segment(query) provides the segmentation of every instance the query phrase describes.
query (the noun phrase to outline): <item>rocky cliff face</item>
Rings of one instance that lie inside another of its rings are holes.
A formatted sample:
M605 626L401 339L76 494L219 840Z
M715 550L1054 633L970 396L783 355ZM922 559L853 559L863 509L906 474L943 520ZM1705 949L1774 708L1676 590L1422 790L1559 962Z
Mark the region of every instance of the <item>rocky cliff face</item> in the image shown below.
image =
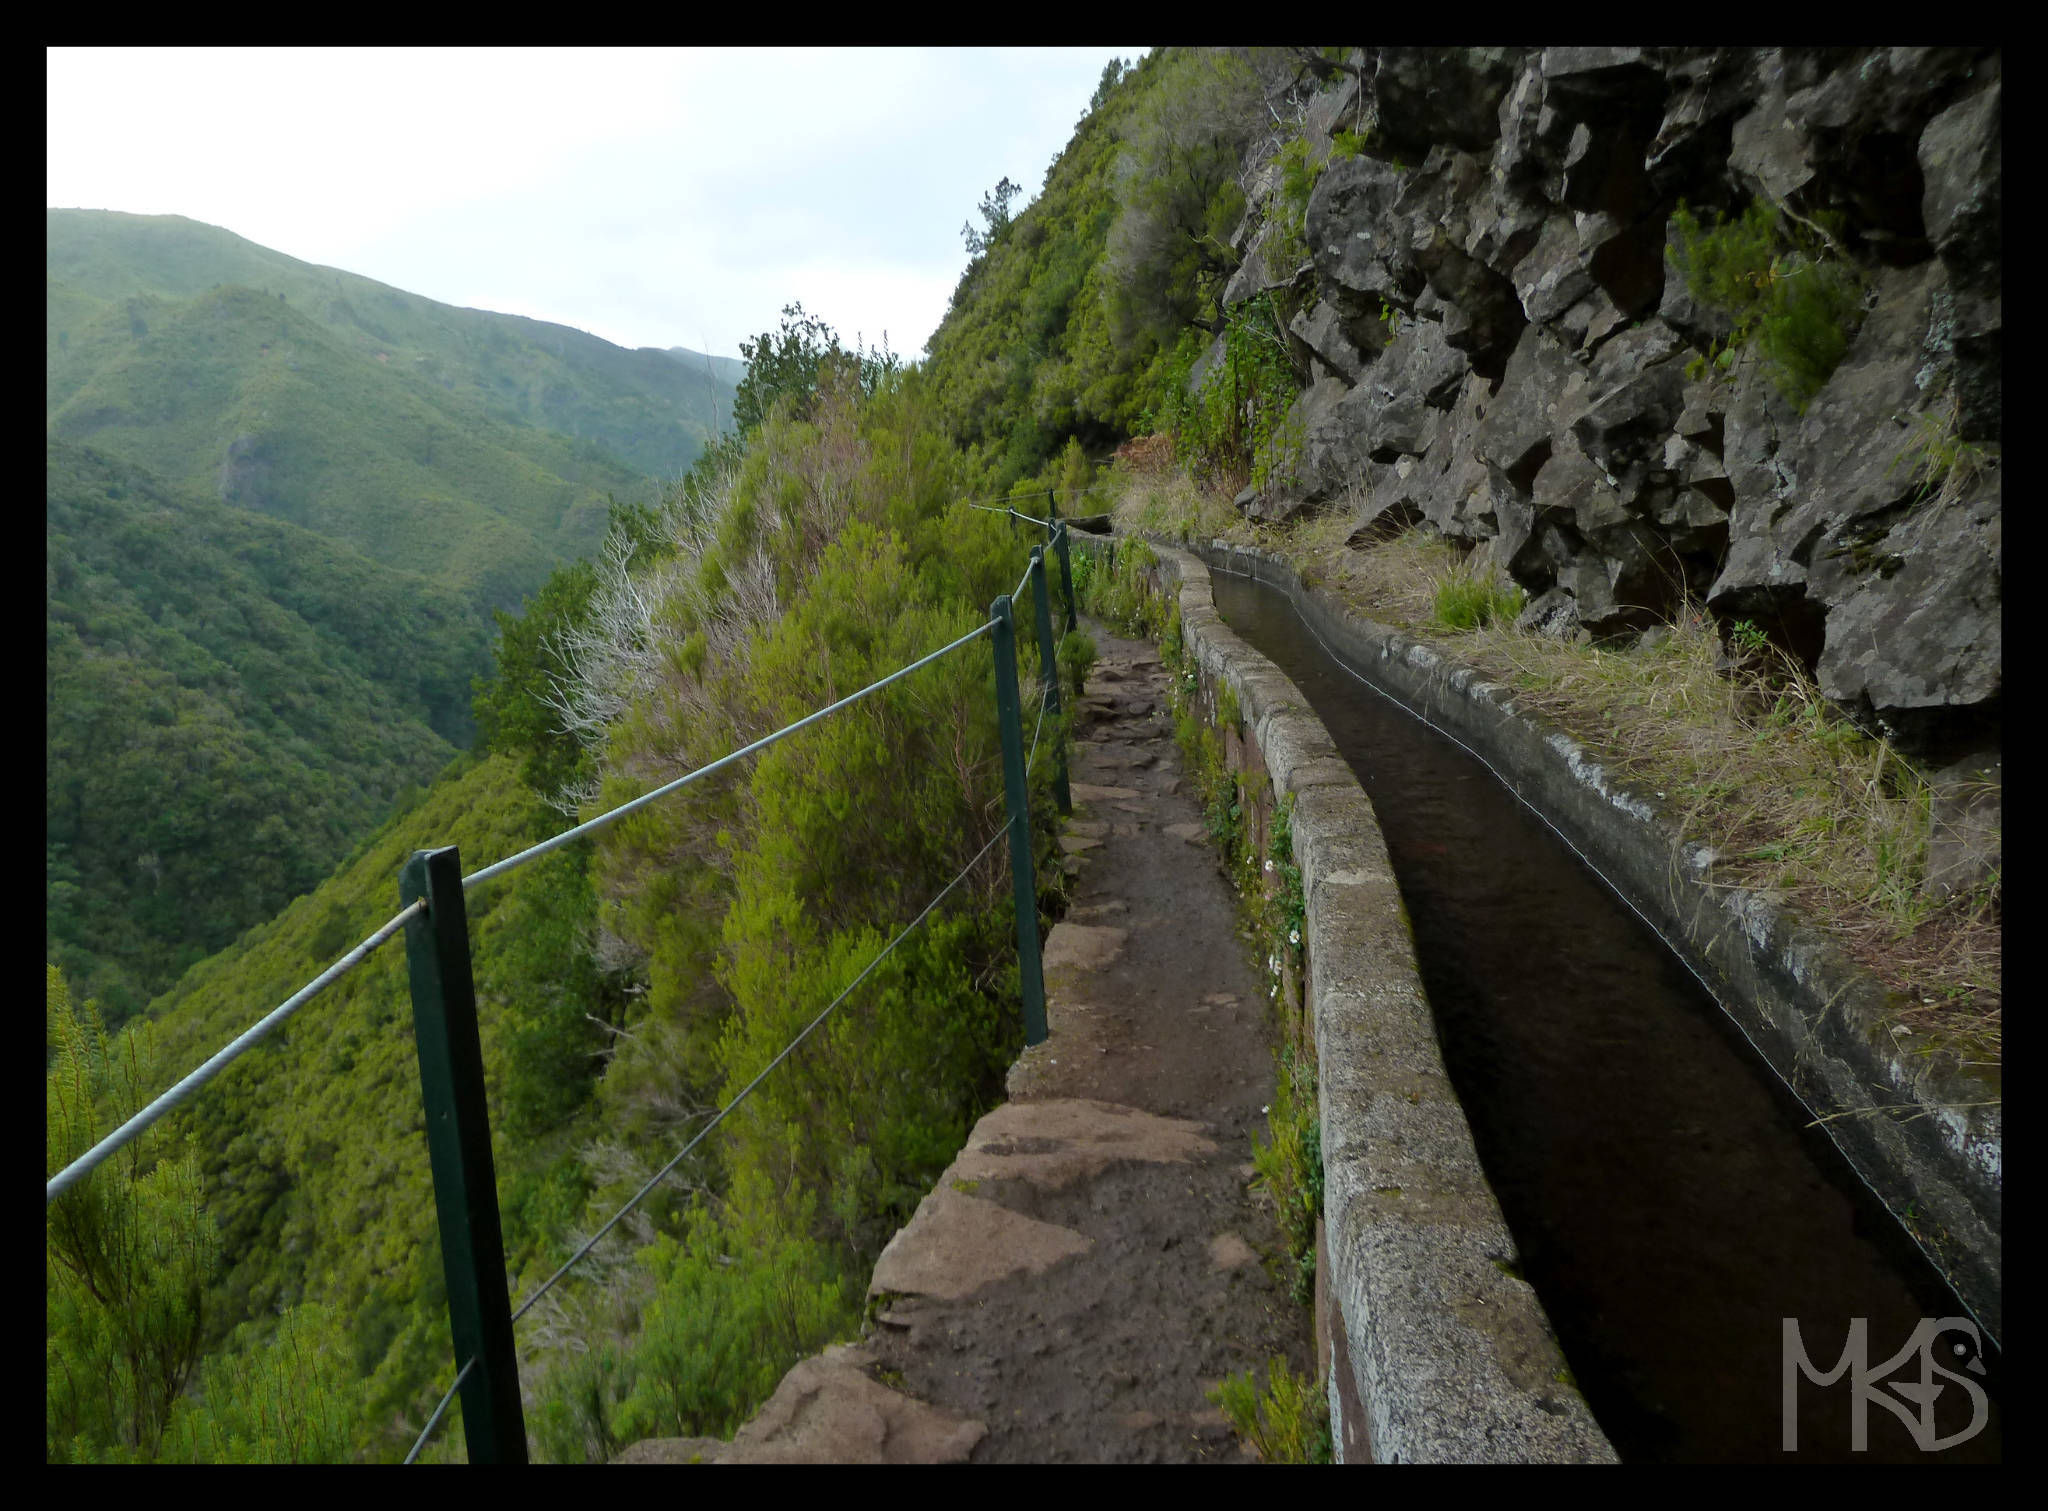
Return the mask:
M1273 139L1246 165L1250 210L1236 240L1244 260L1226 301L1270 295L1302 379L1299 464L1293 484L1245 502L1260 517L1346 506L1366 534L1418 525L1484 549L1528 590L1527 623L1561 634L1642 629L1690 595L1729 623L1747 619L1807 662L1832 700L1943 761L1996 744L2000 693L2001 58L1995 49L1572 49L1358 49L1304 107L1299 128L1321 170L1293 238ZM1780 277L1836 277L1849 311L1818 333L1832 367L1802 392L1788 385L1765 340L1727 345L1737 319L1728 306L1693 294L1680 203L1703 225L1766 211L1783 253L1744 275L1760 289Z

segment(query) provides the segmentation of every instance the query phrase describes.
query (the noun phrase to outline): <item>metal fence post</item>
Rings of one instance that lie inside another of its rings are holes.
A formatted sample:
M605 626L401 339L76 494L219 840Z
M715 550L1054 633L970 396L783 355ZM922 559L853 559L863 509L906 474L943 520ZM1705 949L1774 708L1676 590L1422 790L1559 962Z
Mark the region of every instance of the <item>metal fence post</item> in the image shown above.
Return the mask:
M1019 951L1020 984L1027 1045L1035 1045L1047 1039L1043 981L1037 923L1035 880L1029 823L1028 792L1016 670L1016 645L1011 598L1002 594L991 605L996 686L1013 878L1013 895Z
M1066 606L1066 631L1071 632L1077 628L1076 606L1071 571L1068 527L1063 522L1058 531L1054 543L1060 566L1063 593Z
M1053 635L1043 547L1034 547L1031 554L1032 563L1031 576L1034 588L1035 614L1042 674L1045 684L1046 713L1056 717L1062 710L1056 642ZM1054 791L1059 812L1066 815L1072 812L1065 747L1063 742L1055 741Z
M525 1464L528 1460L488 1121L488 1115L458 850L454 846L414 852L401 875L401 904L425 897L428 910L405 923L411 997L456 1365L478 1361L460 1390L469 1462Z

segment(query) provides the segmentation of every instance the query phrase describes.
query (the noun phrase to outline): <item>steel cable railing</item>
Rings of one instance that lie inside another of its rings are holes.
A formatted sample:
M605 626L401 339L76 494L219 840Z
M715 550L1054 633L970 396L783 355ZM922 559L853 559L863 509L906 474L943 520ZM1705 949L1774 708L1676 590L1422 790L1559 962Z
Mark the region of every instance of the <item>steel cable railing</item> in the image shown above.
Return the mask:
M294 995L46 1182L46 1204L182 1103L312 999L393 936L413 917L426 909L424 901L414 901ZM610 811L463 878L464 892L604 827L693 782L712 775L841 710L993 630L993 621L989 621L927 656L794 723Z
M406 1465L414 1463L458 1391L475 1367L477 1360L474 1356L465 1363L431 1415L422 1431L401 1463Z
M986 512L1000 513L1015 519L1023 520L1051 530L1057 522L1028 515L1011 507L1002 508L970 503L968 507Z
M998 610L972 631L846 697L629 802L460 879L459 891L450 876L441 901L456 904L453 919L461 920L460 898L470 889L588 835L696 781L706 778L840 711L983 636L995 633L999 656L997 691L1006 748L1019 754L1014 671L1003 671L1001 650L1016 651L1015 636L999 601ZM46 1182L46 1204L76 1185L100 1164L183 1103L325 989L412 922L430 914L429 897L421 894L320 974ZM883 963L1005 838L1015 835L1027 811L1013 792L1010 819L838 995L662 1168L499 1326L515 1324L701 1143ZM1056 696L1057 650L1067 638L1062 634L1050 665L1041 668L1039 709L1027 755L1018 763L1027 777L1034 763L1047 710ZM477 1354L465 1363L405 1458L413 1463L482 1356ZM1008 600L1014 604L1037 575L1041 633L1043 637L1046 561L1036 553ZM1043 1007L1033 1008L1027 986L1027 1035L1043 1035ZM1045 527L1064 552L1061 525L1008 510L997 510ZM1030 921L1029 979L1037 980L1035 915ZM1012 849L1018 887L1025 888L1031 870L1028 853L1020 863ZM1018 894L1020 950L1025 942L1025 891ZM458 928L464 977L468 974L466 930ZM1059 788L1062 809L1066 804L1064 779ZM436 1154L437 1204L441 1171Z
M511 1312L511 1322L516 1324L673 1170L765 1081L768 1075L799 1047L876 969L986 857L995 846L1009 836L1009 826L1000 827L957 874L924 907L809 1024L804 1027L756 1076L598 1229L577 1251ZM462 1381L458 1375L406 1462L411 1463Z
M352 969L424 909L424 903L415 901L334 963L329 968L141 1110L46 1182L46 1205L192 1095L247 1050L259 1042L327 986Z
M794 723L610 811L462 879L465 891L605 826L693 782L713 774L869 696L993 630L993 621L985 621L977 628L927 656Z

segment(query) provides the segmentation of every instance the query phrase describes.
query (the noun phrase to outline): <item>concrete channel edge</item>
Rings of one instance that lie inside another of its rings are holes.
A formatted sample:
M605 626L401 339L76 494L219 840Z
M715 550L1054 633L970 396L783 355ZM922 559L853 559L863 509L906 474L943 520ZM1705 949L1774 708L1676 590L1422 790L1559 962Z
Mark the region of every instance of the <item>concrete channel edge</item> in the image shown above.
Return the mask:
M1616 1462L1614 1450L1570 1380L1561 1349L1532 1287L1520 1278L1518 1251L1479 1163L1467 1120L1446 1076L1392 867L1369 799L1292 681L1227 627L1214 607L1207 567L1192 554L1156 543L1158 589L1177 594L1183 635L1207 684L1231 686L1277 801L1292 795L1294 845L1306 892L1307 982L1318 1064L1325 1190L1320 1326L1330 1331L1332 1430L1340 1452L1368 1443L1375 1462ZM1343 1421L1347 1402L1364 1412L1364 1423Z
M1682 836L1651 794L1616 779L1571 737L1540 716L1516 706L1511 692L1417 640L1343 609L1306 585L1290 564L1271 553L1218 542L1194 550L1207 565L1254 578L1286 594L1328 651L1357 675L1472 751L1578 852L1677 951L1784 1083L1825 1125L1832 1141L1995 1342L2002 1331L2002 1114L1996 1073L1963 1065L1916 1034L1887 1031L1884 990L1839 950L1764 893L1705 881L1711 854Z

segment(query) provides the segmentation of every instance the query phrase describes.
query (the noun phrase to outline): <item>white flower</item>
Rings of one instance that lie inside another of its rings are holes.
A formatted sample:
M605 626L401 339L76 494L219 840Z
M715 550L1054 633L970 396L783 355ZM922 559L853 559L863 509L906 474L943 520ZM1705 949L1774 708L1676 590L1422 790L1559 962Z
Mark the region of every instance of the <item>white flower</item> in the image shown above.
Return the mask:
M1270 874L1274 869L1272 861L1269 859L1264 862L1264 871Z
M1300 943L1300 935L1298 930L1290 930L1289 937L1289 941L1290 945L1298 946Z
M1261 1107L1261 1111L1262 1115L1269 1114L1270 1112L1270 1104Z

